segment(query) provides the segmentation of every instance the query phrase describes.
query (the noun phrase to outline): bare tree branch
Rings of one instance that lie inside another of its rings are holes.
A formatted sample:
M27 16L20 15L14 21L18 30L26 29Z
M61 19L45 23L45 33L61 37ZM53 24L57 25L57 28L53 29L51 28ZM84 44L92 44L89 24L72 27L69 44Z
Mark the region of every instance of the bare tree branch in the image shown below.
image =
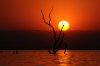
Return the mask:
M62 37L60 43L57 42L59 42L62 31L62 30L64 26L64 24L63 24L59 34L56 42L54 46L56 47L54 47L55 49L54 54L56 54L56 51L57 53L59 46L60 48L60 44L62 44L64 36L64 32ZM58 43L58 47L57 45Z
M60 32L57 38L56 31L53 26L51 25L51 13L52 13L53 8L51 10L49 14L49 21L48 22L46 21L42 10L41 10L41 13L42 13L42 18L45 24L46 23L47 25L51 27L53 34L54 37L54 44L53 44L53 53L49 50L48 51L50 54L56 54L56 52L58 51L58 48L60 47L63 41L63 38L64 38L64 33L63 34L62 37L61 37L61 34L62 34L62 30L64 26L64 24L62 26L61 30L60 30ZM60 37L61 37L61 40L60 40ZM60 42L59 41L60 41ZM59 43L58 43L59 42ZM58 45L57 45L58 44Z
M61 37L61 40L60 40L60 36L61 36L62 30L64 26L64 24L62 26L61 30L60 31L57 41L56 41L57 43L56 44L57 45L56 47L56 50L55 50L55 55L58 50L59 47L60 47L63 41L63 38L64 38L64 33L63 33L63 36ZM60 41L60 42L59 41ZM58 42L59 42L59 43ZM58 44L58 45L57 44Z
M51 24L51 15L53 8L52 8L49 14L49 24Z
M59 41L62 31L62 30L64 26L64 24L63 24L58 37L57 42Z
M64 37L64 32L59 43L57 47L56 48L56 52L57 52L63 41Z
M42 10L41 8L42 17L43 21L48 25L49 25L45 20L44 15Z
M54 28L51 24L51 16L50 16L53 9L54 8L52 8L49 14L49 20L50 18L49 23L47 22L46 21L44 17L43 11L41 9L42 17L43 21L52 28L54 34L54 38L56 42L56 32Z
M49 22L46 22L45 18L44 17L43 11L41 9L42 17L43 21L49 26L53 29L52 30L54 37L54 43L53 47L55 50L56 38L56 32L54 28L51 24L51 15L53 8L52 8L49 14Z

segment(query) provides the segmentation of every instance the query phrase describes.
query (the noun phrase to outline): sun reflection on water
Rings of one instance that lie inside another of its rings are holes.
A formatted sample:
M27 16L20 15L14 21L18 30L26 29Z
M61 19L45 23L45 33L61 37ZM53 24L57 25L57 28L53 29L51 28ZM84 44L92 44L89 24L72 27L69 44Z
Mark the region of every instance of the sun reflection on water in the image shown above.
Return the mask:
M57 60L56 60L58 64L58 66L69 66L71 62L70 58L71 56L70 51L67 51L65 55L63 50L60 50L57 54L57 58L56 56Z

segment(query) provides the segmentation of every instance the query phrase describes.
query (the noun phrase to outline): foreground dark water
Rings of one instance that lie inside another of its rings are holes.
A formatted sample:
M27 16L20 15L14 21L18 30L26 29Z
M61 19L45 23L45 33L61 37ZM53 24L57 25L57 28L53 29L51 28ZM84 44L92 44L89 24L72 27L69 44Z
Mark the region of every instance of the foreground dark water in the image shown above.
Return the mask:
M67 50L66 54L63 53L63 50L59 50L57 54L55 55L48 54L47 50L19 50L18 55L17 53L16 55L14 50L1 50L4 52L0 52L0 66L100 66L100 50Z

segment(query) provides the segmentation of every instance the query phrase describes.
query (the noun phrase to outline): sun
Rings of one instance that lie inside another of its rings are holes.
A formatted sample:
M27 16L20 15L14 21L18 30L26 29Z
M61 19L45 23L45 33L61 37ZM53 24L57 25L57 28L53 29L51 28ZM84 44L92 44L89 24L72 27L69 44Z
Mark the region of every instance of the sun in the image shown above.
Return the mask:
M65 31L69 29L69 22L64 20L62 21L60 21L58 25L58 27L61 31L62 26L63 27L62 31ZM64 24L64 28L63 26Z

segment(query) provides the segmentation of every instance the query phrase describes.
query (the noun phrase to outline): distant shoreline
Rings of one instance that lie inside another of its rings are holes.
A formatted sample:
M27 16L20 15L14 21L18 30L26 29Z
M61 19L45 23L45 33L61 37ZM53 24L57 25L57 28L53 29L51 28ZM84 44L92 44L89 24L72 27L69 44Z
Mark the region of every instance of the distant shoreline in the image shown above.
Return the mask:
M1 50L5 49L9 50L8 49L30 49L28 50L33 49L38 49L36 50L41 49L51 49L53 45L53 36L51 31L0 31L0 48ZM72 49L70 50L75 49L73 50L80 49L84 49L88 50L86 49L93 50L100 50L100 31L65 31L67 32L63 32L65 33L64 42L68 42L67 43L67 49ZM62 48L64 47L64 43L63 43L61 47ZM58 31L57 34L59 33Z

